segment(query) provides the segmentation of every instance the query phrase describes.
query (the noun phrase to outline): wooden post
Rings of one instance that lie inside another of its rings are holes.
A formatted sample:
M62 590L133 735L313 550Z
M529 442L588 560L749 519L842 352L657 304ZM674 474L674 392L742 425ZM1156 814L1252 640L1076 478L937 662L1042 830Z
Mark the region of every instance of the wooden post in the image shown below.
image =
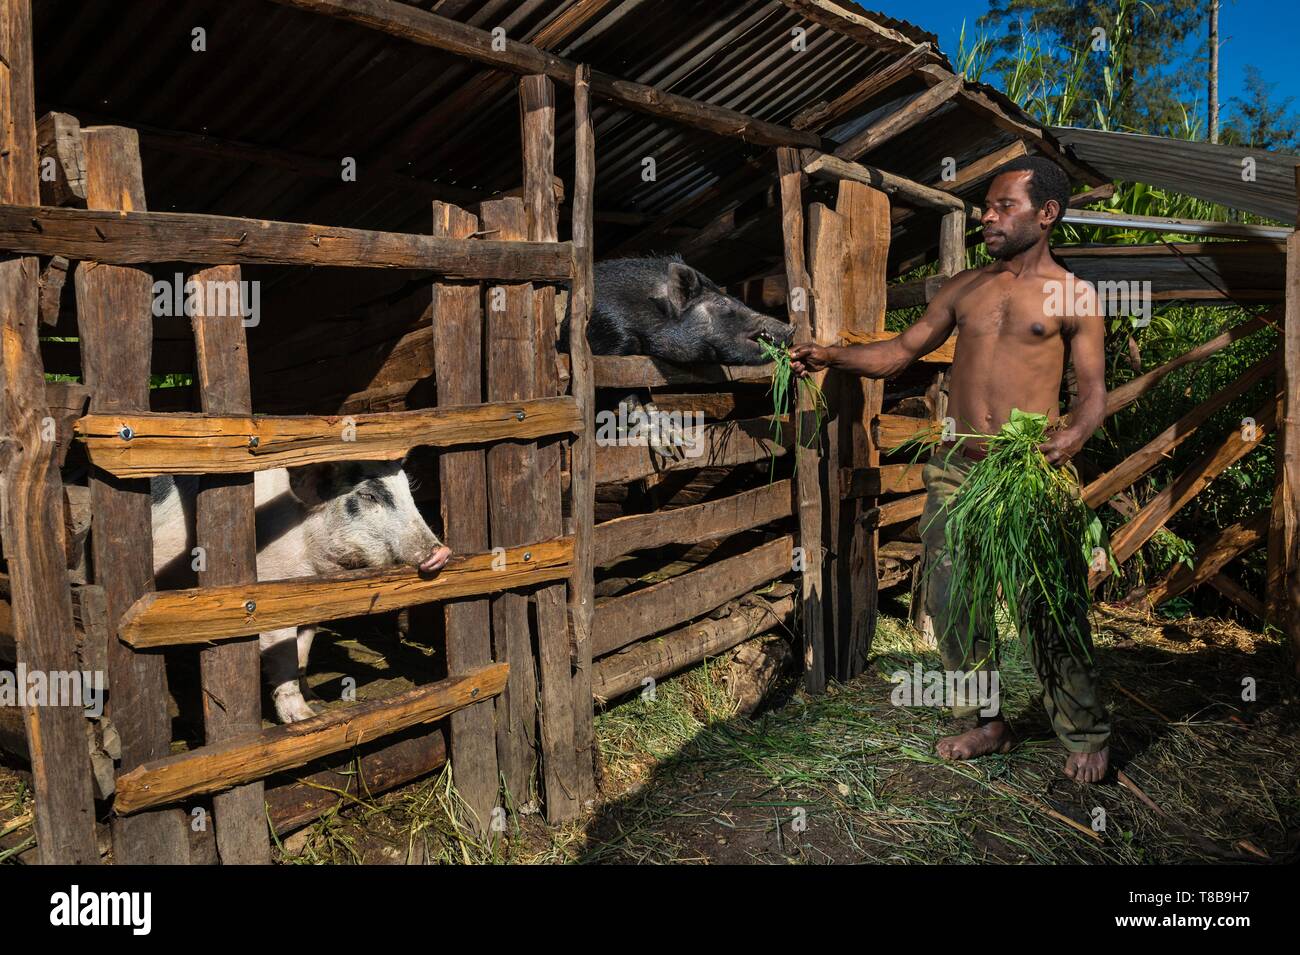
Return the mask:
M1283 468L1283 503L1282 552L1284 556L1285 591L1284 626L1292 645L1295 674L1300 675L1300 559L1296 556L1297 526L1300 521L1300 232L1293 232L1287 241L1286 276L1286 308L1283 347L1284 386L1282 390L1281 425L1278 430L1282 446ZM1297 192L1300 196L1300 165L1295 170Z
M108 713L122 738L121 772L170 754L171 734L163 656L156 653L137 653L118 639L116 622L140 595L153 590L150 486L148 481L118 479L99 469L91 469L90 486L93 519L92 548L96 581L105 591L110 628ZM109 414L148 410L152 329L152 278L144 268L82 261L77 268L76 287L84 382L92 389L90 411ZM144 211L145 203L136 131L117 127L83 128L88 208ZM133 817L113 818L114 858L124 864L188 862L188 838L180 809L163 809Z
M211 283L221 283L228 290L238 290L242 275L238 266L216 266L192 274L200 290L199 307L192 319L195 347L195 366L201 409L204 414L252 414L247 345L242 318L237 309L234 314L207 314L208 305L216 299L204 293ZM203 549L205 568L198 573L199 586L216 586L257 581L255 512L253 475L208 475L202 479L196 502L196 542ZM205 743L210 744L261 730L260 652L257 638L244 638L201 649L200 656ZM270 864L270 850L262 781L258 780L213 796L216 845L222 864ZM227 303L242 303L243 295L236 291L223 297Z
M562 583L539 588L535 594L540 700L539 724L542 752L542 773L547 819L553 823L571 820L580 815L581 803L576 778L571 657L566 614L566 586ZM555 95L553 82L544 75L522 77L519 84L524 170L524 198L527 214L527 239L536 242L558 242L558 212L554 187ZM562 483L560 445L555 440L536 448L536 505L531 516L533 539L544 539L563 535ZM557 396L560 390L556 353L555 287L547 286L534 289L532 346L535 365L533 396Z
M442 282L433 285L432 325L438 406L474 405L483 401L482 372L483 323L478 282ZM487 700L454 712L450 718L452 766L456 788L475 817L479 832L488 832L493 809L498 805L499 780L494 723L495 701ZM446 451L439 456L440 493L444 541L455 553L477 553L489 550L486 457L482 449ZM492 662L489 598L472 598L444 604L448 676L459 676ZM468 238L478 231L478 218L453 205L436 201L433 205L433 235L451 238Z
M886 272L891 228L889 199L886 193L854 181L840 182L836 210L844 218L847 261L842 295L846 331L874 335L883 334L885 328ZM879 532L876 526L866 528L859 524L852 539L849 573L854 584L850 663L849 673L856 675L865 667L877 617ZM851 463L852 468L879 467L880 455L874 424L883 407L884 381L862 379L859 384L862 397L855 396L853 406L859 418L853 423L844 425L852 432ZM879 506L879 495L859 498L857 517Z
M594 129L590 114L590 66L580 65L577 71L575 86L575 165L572 224L573 273L569 307L570 388L585 427L571 446L571 517L575 547L573 576L570 583L569 614L573 643L573 680L576 771L581 803L588 807L595 797L593 682L591 637L594 606L594 508L595 486L593 467L594 430L594 375L587 331L593 285L593 231L595 156Z
M493 638L496 660L510 663L509 681L497 709L497 755L508 795L514 806L530 801L536 748L537 681L532 652L528 596L504 591L491 597ZM487 399L492 401L521 400L535 393L536 363L534 344L533 289L531 285L505 284L487 288ZM493 445L487 452L491 547L508 547L536 540L531 535L533 515L538 503L537 492L536 445L512 442ZM523 203L517 198L488 201L481 204L482 228L499 240L523 240L527 231Z
M33 256L0 261L0 331L4 344L0 367L0 463L4 463L0 491L1 537L7 558L17 660L32 670L73 672L79 670L64 547L63 498L56 458L57 440L50 440L45 424L52 420L46 405L44 372L39 353L39 260ZM35 791L35 832L41 861L48 864L93 864L99 861L85 717L79 705L21 707ZM0 178L0 202L24 205L39 204L29 0L4 0L0 5Z
M826 648L824 559L819 441L816 416L805 388L797 387L797 413L802 420L798 432L801 437L796 450L795 505L799 526L797 563L801 565L802 575L800 621L804 644L805 687L812 693L824 692L828 678ZM777 150L788 305L796 341L811 341L810 301L812 288L805 265L805 236L802 200L802 173L798 150L782 146Z

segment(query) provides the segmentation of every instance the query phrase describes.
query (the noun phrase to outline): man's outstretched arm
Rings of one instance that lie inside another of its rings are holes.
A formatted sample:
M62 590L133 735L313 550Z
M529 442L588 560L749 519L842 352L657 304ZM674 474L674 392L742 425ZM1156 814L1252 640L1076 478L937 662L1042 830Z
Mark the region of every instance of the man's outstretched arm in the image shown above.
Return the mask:
M901 334L887 341L843 346L826 346L809 343L796 344L791 350L792 368L799 377L828 368L834 368L857 376L876 379L895 376L916 360L941 346L955 329L955 306L958 282L955 278L945 284L929 305L923 316Z

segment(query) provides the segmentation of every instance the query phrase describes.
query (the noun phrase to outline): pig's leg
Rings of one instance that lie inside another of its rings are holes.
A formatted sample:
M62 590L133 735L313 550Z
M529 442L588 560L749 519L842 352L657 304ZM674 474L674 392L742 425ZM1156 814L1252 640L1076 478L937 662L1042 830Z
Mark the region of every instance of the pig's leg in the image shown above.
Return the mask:
M627 422L629 426L623 433L624 437L644 440L654 453L673 461L681 456L681 450L675 446L671 438L659 424L660 414L653 401L643 401L637 393L633 392L622 399L619 405L619 420Z
M298 650L298 628L290 627L260 634L259 641L262 653L262 670L265 679L270 686L277 717L281 723L291 723L311 718L316 715L303 698L299 681Z
M309 706L317 702L324 703L322 699L305 681L305 676L312 643L317 631L316 626L303 626L298 629L297 640L299 685L304 699L308 701Z

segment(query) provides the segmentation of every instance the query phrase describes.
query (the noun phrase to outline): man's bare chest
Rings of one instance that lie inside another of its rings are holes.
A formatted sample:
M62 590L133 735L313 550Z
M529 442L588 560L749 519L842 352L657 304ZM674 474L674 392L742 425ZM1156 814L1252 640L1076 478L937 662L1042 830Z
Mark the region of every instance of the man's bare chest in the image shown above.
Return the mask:
M972 287L956 302L955 317L960 336L968 340L989 338L1007 341L1019 341L1028 344L1058 339L1062 331L1062 317L1051 307L1053 300L1042 287L1042 283L986 281Z

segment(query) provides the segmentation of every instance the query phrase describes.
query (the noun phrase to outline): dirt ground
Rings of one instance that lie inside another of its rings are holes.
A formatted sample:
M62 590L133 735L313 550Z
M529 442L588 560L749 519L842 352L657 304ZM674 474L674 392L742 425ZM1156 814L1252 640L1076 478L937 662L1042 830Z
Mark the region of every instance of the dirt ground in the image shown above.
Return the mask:
M1102 786L1082 787L1059 774L1065 755L1050 733L1036 681L1010 640L1000 665L1003 706L1023 738L1014 752L967 763L949 763L933 756L936 739L962 726L937 709L893 706L888 675L915 663L938 669L938 656L896 619L881 617L868 673L819 697L807 697L791 674L753 719L738 715L727 689L725 658L658 684L656 700L631 698L597 715L602 798L583 822L551 829L535 814L512 813L506 830L485 843L464 822L449 771L373 799L353 802L276 844L276 857L284 863L816 863L839 862L1000 863L1077 863L1288 862L1300 855L1300 688L1289 675L1289 657L1280 641L1219 620L1165 620L1103 606L1097 616L1099 661L1114 724L1112 774ZM0 861L30 859L30 795L20 773L0 767Z

